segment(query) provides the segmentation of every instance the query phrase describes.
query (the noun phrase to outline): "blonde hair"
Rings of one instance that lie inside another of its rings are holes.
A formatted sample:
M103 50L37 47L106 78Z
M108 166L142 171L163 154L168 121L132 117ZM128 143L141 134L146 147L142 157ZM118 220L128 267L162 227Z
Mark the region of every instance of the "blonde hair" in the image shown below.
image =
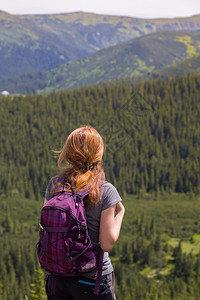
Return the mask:
M71 184L74 191L77 191L89 189L90 190L87 203L88 206L89 202L96 203L100 200L100 192L99 188L102 180L105 180L105 174L101 165L104 148L103 140L100 134L93 128L89 126L83 126L73 131L68 137L61 151L58 161L58 166L61 171L59 176L52 191L53 193L57 187L66 183L67 182ZM70 165L64 168L61 165L63 161L67 162ZM92 168L86 168L86 164L92 164Z

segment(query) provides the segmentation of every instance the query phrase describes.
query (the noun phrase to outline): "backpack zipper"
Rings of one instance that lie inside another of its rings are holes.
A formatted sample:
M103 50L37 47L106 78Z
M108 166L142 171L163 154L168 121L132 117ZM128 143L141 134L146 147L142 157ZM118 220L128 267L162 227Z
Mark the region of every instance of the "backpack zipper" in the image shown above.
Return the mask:
M79 221L77 219L73 214L69 212L65 209L60 207L55 206L53 207L43 207L43 210L46 210L51 209L56 210L54 209L62 211L66 213L75 220L78 226L79 230L78 238L81 238L79 237L80 233L80 230L81 228L85 230L87 229L87 226L84 225ZM87 243L86 241L85 239L85 243Z

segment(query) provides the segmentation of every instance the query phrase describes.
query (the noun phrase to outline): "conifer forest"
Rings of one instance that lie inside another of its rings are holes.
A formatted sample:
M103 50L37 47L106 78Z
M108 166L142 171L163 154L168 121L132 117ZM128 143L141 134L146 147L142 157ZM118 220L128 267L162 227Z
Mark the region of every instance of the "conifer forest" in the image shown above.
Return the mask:
M118 189L125 205L126 212L119 240L109 254L115 270L116 294L118 300L200 300L200 126L200 75L185 75L175 78L150 80L133 85L130 80L100 85L93 85L66 91L55 91L48 94L11 95L0 97L0 212L0 300L46 300L44 277L37 260L36 245L38 238L38 224L46 187L50 178L58 173L57 164L57 151L61 149L69 133L76 128L83 125L91 125L99 131L105 141L105 153L103 159L103 165L106 175L106 180L112 182Z

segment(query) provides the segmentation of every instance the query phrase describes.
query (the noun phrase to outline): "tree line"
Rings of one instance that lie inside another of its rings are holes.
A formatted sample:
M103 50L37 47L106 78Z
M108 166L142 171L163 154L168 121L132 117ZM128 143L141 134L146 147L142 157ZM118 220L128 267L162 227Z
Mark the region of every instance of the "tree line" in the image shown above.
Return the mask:
M92 86L70 91L59 91L44 95L13 96L0 98L0 125L1 129L0 148L1 173L0 182L2 194L10 194L14 189L27 198L41 199L44 194L49 178L57 173L56 160L54 150L60 150L70 132L79 126L89 124L97 128L104 138L105 144L104 166L106 173L107 179L114 183L122 194L131 193L141 195L146 192L162 193L167 192L190 192L199 193L200 189L199 181L200 177L199 167L200 145L200 129L199 122L200 118L199 100L200 76L194 75L188 75L176 79L149 81L133 86L128 81L117 85Z

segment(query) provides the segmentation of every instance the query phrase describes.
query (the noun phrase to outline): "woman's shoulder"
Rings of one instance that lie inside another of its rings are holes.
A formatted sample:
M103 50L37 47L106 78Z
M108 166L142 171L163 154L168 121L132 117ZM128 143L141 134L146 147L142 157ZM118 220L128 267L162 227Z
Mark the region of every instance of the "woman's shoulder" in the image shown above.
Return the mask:
M117 192L118 194L116 187L111 183L107 181L106 181L102 183L101 188L105 194L105 192Z
M117 204L117 203L122 201L122 200L116 188L113 184L109 182L106 182L101 185L102 190L102 210L106 210L104 209L108 208L113 205Z

